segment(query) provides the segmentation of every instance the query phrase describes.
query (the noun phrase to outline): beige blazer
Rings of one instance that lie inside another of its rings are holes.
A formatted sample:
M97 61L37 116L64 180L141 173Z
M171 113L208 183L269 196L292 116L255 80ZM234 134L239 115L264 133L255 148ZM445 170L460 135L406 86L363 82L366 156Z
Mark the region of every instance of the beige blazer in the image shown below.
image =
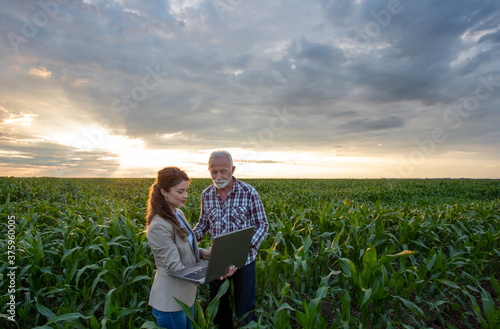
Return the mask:
M149 297L149 305L160 311L167 312L182 311L181 306L177 303L173 297L175 297L191 307L194 303L197 291L197 285L187 281L169 276L170 272L176 271L200 261L199 260L199 250L196 243L196 238L194 238L195 244L194 251L189 242L184 240L175 234L172 224L163 219L157 214L152 220L147 230L146 235L149 245L154 257L156 266L156 273ZM192 232L191 227L182 211L178 210L188 229Z

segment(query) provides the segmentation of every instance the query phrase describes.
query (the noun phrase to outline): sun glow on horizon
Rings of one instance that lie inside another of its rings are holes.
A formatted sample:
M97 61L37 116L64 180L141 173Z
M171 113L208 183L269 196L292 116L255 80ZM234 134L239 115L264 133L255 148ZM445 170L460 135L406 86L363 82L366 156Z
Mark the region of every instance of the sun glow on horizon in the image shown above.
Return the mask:
M45 137L49 140L52 140L62 145L73 147L81 151L87 151L102 150L114 152L119 152L136 149L142 149L144 146L144 142L139 139L135 139L120 135L113 135L109 133L104 129L98 126L84 126L80 128L78 133L70 133L66 132L58 133Z
M466 152L449 152L439 157L392 157L388 155L358 155L360 150L343 150L341 155L334 151L313 150L300 152L288 150L270 149L262 150L238 148L225 148L231 153L236 170L233 175L239 179L254 178L282 178L286 179L309 178L315 179L348 178L461 178L460 160L471 156ZM46 129L43 136L39 136L38 142L52 142L72 148L75 152L57 167L41 165L37 169L32 165L17 169L18 172L24 171L24 175L74 175L82 165L92 163L83 175L105 177L155 177L158 170L168 166L175 166L181 168L192 178L209 178L208 161L210 153L218 149L175 148L174 145L179 145L179 140L187 140L186 136L179 134L165 135L165 149L150 149L142 139L111 133L98 125L86 125L76 131L67 130L54 133ZM497 172L498 167L494 162L484 163L477 161L476 166L477 170L468 178L498 177ZM24 158L28 161L33 157L28 151L3 155L7 158ZM28 145L33 141L17 139L18 145L22 142ZM447 174L436 176L436 167ZM61 174L65 168L70 169L70 174ZM12 175L13 171L5 169L0 171Z

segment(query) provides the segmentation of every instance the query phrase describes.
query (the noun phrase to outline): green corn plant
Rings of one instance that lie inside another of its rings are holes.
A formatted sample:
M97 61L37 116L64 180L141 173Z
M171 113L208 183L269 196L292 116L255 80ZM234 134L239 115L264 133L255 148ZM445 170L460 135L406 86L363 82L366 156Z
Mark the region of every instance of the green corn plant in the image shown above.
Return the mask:
M389 255L383 255L378 259L376 250L373 245L369 245L362 258L362 269L358 269L354 263L349 258L341 258L339 261L343 275L347 278L350 286L354 288L354 291L358 297L357 304L361 312L361 325L366 326L372 317L382 313L384 306L384 301L390 298L390 290L394 284L390 277L385 265L398 259L408 257L415 254L415 251L406 250L397 254ZM351 296L345 295L343 303L351 303ZM372 302L375 305L371 306Z
M279 300L275 294L267 292L264 293L265 297L269 302L267 309L261 309L257 308L256 310L257 318L258 316L257 322L252 322L245 326L244 328L248 329L253 328L264 328L271 327L275 329L291 329L291 312L296 310L286 302L283 303L284 296L289 292L286 289L286 293L281 292Z
M291 307L288 303L286 303L279 305L279 306L274 312L271 320L275 329L291 329L291 312L295 311L295 309Z
M199 304L196 306L197 310L198 320L196 320L191 312L190 307L181 301L174 297L176 301L182 308L184 312L190 320L192 324L195 329L209 329L214 328L213 320L215 317L218 310L220 298L226 293L229 287L230 281L225 279L225 282L221 285L217 294L214 298L208 305L204 312Z
M480 286L479 285L479 290L472 287L470 287L467 289L463 289L463 293L468 297L472 304L473 313L478 320L480 324L482 329L489 329L498 328L500 325L500 308L495 302L489 292ZM497 295L497 302L500 302L500 297L498 297L500 292L500 286L494 275L491 275L489 279L492 286ZM478 302L477 298L473 295L473 291L474 292L480 293L480 302Z
M500 192L500 186L496 180L348 180L257 180L249 180L258 190L268 216L270 230L260 249L256 265L258 323L253 326L286 328L299 326L296 313L303 322L314 318L309 311L318 287L328 287L329 295L321 300L335 310L329 317L328 326L334 328L362 328L364 322L375 328L422 328L436 326L459 328L461 323L470 327L495 327L500 302L493 292L496 279L487 277L500 271ZM16 291L17 328L39 327L134 328L157 325L146 304L154 273L154 262L144 235L144 219L147 191L153 179L85 179L0 177L0 229L6 231L5 218L16 214L16 264L19 268ZM193 226L199 215L199 193L212 182L208 179L194 179L191 185L189 201L184 210ZM0 313L5 313L6 287L6 265L0 264ZM419 252L409 257L398 257L379 265L383 255L396 255L399 249ZM200 300L195 303L196 316L205 314L207 303L199 293ZM8 328L12 323L5 325L0 314L0 326ZM5 244L0 244L0 250L5 253ZM60 315L62 320L49 322ZM353 200L350 204L341 202L347 199Z
M161 329L161 327L159 327L155 321L146 321L148 322L144 322L141 326L140 329ZM94 329L93 327L92 329Z
M58 316L49 309L38 302L35 297L36 307L39 313L46 317L49 321L43 326L38 326L33 329L39 329L52 328L53 325L57 329L61 328L65 328L61 322L71 323L74 328L80 328L84 329L85 327L80 323L76 320L83 319L87 319L91 317L85 316L78 312L69 313L65 313Z
M323 299L329 292L329 287L320 287L317 292L315 298L310 301L303 301L301 304L303 308L303 312L298 310L295 311L295 318L302 328L327 328L328 324L324 318L321 313L321 303Z

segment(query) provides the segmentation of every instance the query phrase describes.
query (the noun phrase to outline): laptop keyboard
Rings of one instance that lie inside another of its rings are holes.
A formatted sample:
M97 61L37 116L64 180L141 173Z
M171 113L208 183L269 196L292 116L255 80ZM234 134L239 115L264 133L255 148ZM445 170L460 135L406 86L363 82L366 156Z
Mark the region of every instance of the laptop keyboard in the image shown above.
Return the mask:
M207 267L204 267L199 270L193 272L184 276L186 278L188 278L198 280L204 278L206 274L206 271Z

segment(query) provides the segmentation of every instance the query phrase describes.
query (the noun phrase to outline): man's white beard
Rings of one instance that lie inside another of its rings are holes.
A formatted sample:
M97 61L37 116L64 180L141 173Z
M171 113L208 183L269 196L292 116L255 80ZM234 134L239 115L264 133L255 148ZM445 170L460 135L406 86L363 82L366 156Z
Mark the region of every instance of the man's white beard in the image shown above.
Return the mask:
M225 188L231 181L232 180L232 176L230 179L226 180L213 180L214 185L218 188L221 189Z

